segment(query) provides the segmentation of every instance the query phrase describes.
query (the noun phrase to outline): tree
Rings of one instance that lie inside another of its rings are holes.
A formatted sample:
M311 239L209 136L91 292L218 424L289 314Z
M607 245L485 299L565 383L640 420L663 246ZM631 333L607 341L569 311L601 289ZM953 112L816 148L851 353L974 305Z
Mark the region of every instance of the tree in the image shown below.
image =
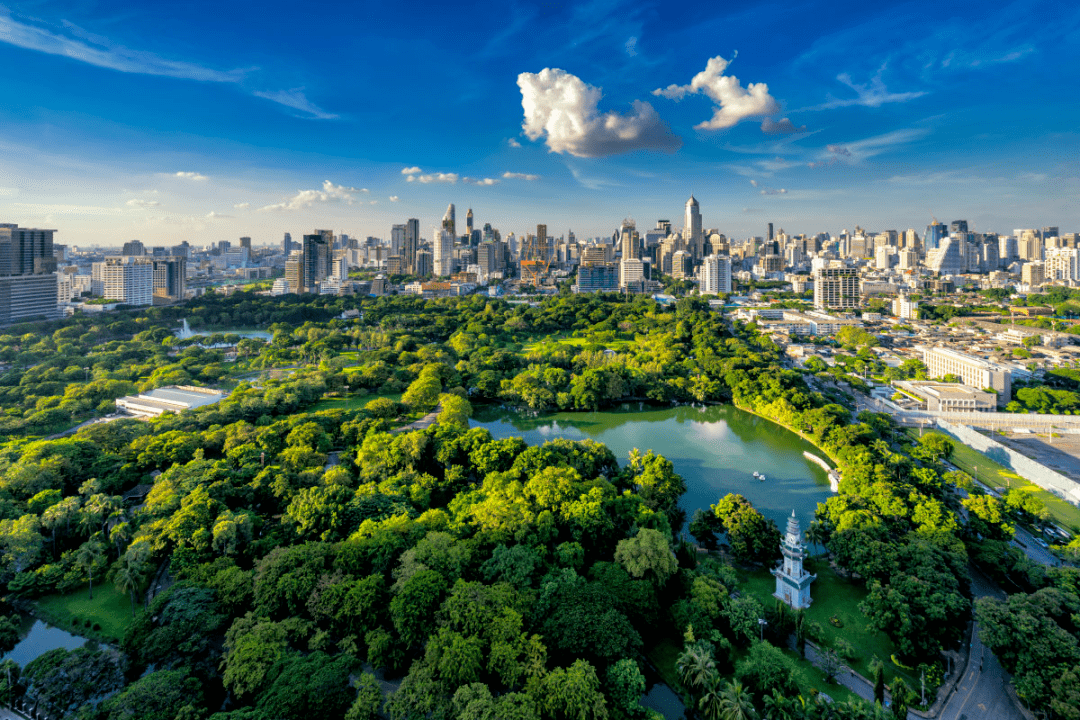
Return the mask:
M640 714L641 710L640 700L645 693L646 687L646 681L637 664L634 660L623 658L609 667L607 673L607 695L615 708L627 717L635 717Z
M408 646L419 645L432 632L432 620L448 588L445 578L440 574L432 570L422 570L411 577L402 587L390 603L390 613L391 619L402 641Z
M884 705L885 680L884 665L880 659L875 658L871 665L873 677L874 689L874 701L881 705Z
M438 397L442 408L438 417L438 424L443 425L455 425L464 429L468 429L472 408L470 403L464 398L450 394L443 394Z
M157 670L137 680L104 702L103 706L107 720L126 720L137 717L141 720L175 720L182 709L188 704L201 705L202 699L201 683L184 670Z
M568 668L557 667L547 674L542 681L542 704L548 712L573 720L607 720L606 700L600 689L600 683L594 667L587 661L579 659Z
M743 561L771 565L779 555L781 536L774 521L768 520L742 495L728 494L710 508L718 522L727 534L729 544L734 555Z
M721 697L720 704L719 720L756 720L757 714L753 704L753 697L742 685L739 680L726 684Z
M677 658L676 665L680 681L686 689L692 692L704 688L710 678L716 675L716 665L709 645L702 640L687 647Z
M908 716L908 704L911 698L911 692L902 677L896 676L890 689L892 703L891 707L894 717L898 720L907 720Z
M615 559L635 578L645 578L658 585L663 585L666 581L678 568L678 563L666 537L658 531L650 528L642 528L634 537L620 540L615 551Z
M354 681L354 686L357 690L357 696L345 716L345 720L376 720L380 717L379 712L383 702L381 687L374 675L364 672Z
M122 562L116 570L114 574L114 582L118 591L129 594L131 603L132 617L135 618L135 592L139 589L142 579L141 566L135 564L131 562Z
M749 691L764 696L777 690L786 695L795 695L798 689L794 679L791 662L783 652L768 642L759 641L753 644L747 656L736 665L735 677L746 686Z
M94 568L103 559L104 553L104 548L100 542L95 539L92 539L81 545L76 555L76 563L83 571L87 573L89 580L89 600L93 599L92 589L93 575Z

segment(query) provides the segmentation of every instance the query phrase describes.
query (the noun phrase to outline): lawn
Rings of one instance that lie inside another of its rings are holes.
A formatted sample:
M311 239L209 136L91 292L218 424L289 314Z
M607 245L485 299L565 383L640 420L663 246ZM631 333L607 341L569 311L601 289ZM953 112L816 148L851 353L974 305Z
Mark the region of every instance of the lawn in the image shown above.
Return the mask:
M552 336L523 345L521 350L523 354L546 349L553 349L555 345L563 345L575 347L580 347L591 344L600 345L607 349L618 350L630 344L630 340L619 340L601 341L594 338L584 337L562 336Z
M844 578L822 560L808 560L805 564L806 569L818 575L811 587L812 604L806 612L807 619L818 624L822 629L824 644L835 648L835 640L843 638L853 645L858 655L852 662L842 658L842 662L867 678L871 677L870 663L875 656L885 663L887 682L895 674L901 674L911 687L917 680L913 674L900 668L890 660L895 651L893 644L885 634L870 628L866 617L858 607L868 594L863 584ZM775 580L766 570L749 573L741 581L740 590L754 596L767 608L778 602L771 596L775 589ZM829 620L835 616L840 622L841 627L837 628Z
M51 624L78 635L118 642L123 638L132 620L132 613L129 595L118 591L112 584L94 585L93 600L89 600L88 589L84 587L65 595L55 594L43 596L35 602L35 614ZM94 624L100 625L100 630L94 630Z
M1019 489L1031 493L1045 504L1054 520L1059 524L1070 529L1075 533L1080 533L1080 509L997 463L978 451L950 437L954 446L951 462L986 485L998 489ZM908 429L908 435L917 440L918 432Z

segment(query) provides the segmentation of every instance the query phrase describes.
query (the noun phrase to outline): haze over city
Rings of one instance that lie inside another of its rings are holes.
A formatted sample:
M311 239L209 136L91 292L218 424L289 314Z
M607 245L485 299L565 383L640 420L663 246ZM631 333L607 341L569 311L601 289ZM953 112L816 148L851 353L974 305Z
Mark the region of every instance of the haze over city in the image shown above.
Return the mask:
M450 202L475 209L478 222L518 234L546 222L554 234L609 235L622 218L678 218L691 191L701 202L704 224L735 238L763 234L766 221L793 232L925 227L932 218L966 217L974 231L1006 233L1017 227L1076 226L1080 218L1076 115L1080 68L1070 54L1080 36L1080 10L1068 2L993 3L962 11L925 2L880 5L815 3L789 8L748 3L671 8L659 3L594 2L567 9L521 3L456 8L440 4L355 7L186 3L175 5L11 3L0 9L0 74L8 101L0 111L0 207L7 222L60 229L63 243L117 245L136 237L149 243L210 242L250 235L256 244L280 242L281 232L328 226L356 236L388 237L391 225L416 216L427 233Z

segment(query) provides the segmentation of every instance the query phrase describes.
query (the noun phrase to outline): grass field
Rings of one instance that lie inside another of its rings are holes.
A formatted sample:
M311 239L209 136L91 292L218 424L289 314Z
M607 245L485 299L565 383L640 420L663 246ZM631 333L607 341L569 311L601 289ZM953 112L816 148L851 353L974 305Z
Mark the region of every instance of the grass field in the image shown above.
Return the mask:
M951 462L986 485L998 489L1018 489L1032 494L1044 503L1055 521L1065 527L1069 528L1075 533L1080 533L1080 509L1053 494L1030 482L1014 472L1002 466L976 450L950 437L954 446ZM918 432L910 429L906 432L917 441Z
M95 583L92 601L86 587L65 595L54 594L44 596L35 602L35 614L46 620L51 624L75 634L118 642L122 639L132 620L132 610L129 596L116 590L112 584L104 583L100 586ZM94 623L100 625L100 630L93 630Z
M912 674L894 664L890 658L895 651L893 644L884 633L871 629L859 606L869 593L862 584L842 577L823 561L808 560L804 567L818 576L811 587L812 605L806 612L806 618L822 627L824 645L835 648L836 639L843 638L854 647L858 655L851 661L841 658L842 662L867 678L871 676L870 664L875 656L885 663L887 682L893 675L901 674L909 685L917 680ZM746 574L739 589L754 596L767 607L773 606L777 600L771 596L775 589L775 579L765 570ZM829 619L835 616L842 627L836 628Z
M607 349L618 350L630 344L630 340L622 340L600 341L592 338L567 336L548 336L547 338L526 344L522 346L522 353L528 353L540 350L550 349L557 345L563 345L577 347L593 344L600 345Z

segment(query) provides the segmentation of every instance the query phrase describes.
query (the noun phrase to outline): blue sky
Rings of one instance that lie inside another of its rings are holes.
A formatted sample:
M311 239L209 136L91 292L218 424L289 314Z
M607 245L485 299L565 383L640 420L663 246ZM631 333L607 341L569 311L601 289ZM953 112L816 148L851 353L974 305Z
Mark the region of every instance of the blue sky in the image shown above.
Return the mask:
M700 202L705 225L737 238L761 233L769 220L791 232L924 228L931 220L967 219L981 232L1047 225L1080 231L1080 7L1071 2L975 3L672 3L601 1L564 6L520 2L375 4L197 2L27 2L0 6L0 221L58 228L58 243L207 242L250 235L257 244L326 226L357 236L389 237L389 225L417 216L426 236L450 201L508 234L546 223L556 235L572 229L581 237L608 234L628 215L643 229L666 217L681 225L682 205L692 191Z

